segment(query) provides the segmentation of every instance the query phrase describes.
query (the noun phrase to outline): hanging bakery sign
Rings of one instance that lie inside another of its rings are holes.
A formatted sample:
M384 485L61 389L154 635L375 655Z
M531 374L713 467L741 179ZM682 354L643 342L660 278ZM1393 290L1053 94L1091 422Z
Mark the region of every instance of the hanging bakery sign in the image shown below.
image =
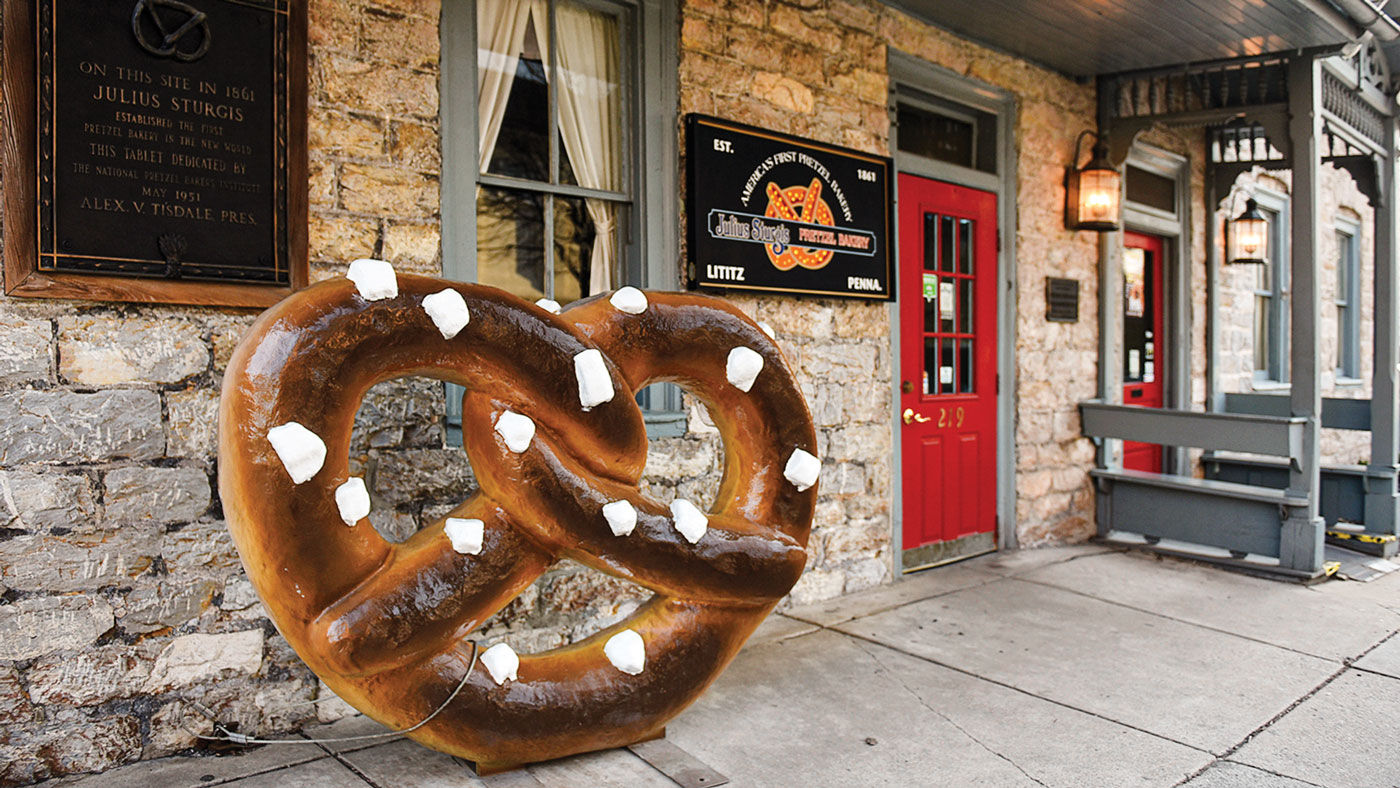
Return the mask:
M754 290L885 300L894 298L893 260L889 242L891 236L890 159L694 114L688 116L688 280L692 288Z

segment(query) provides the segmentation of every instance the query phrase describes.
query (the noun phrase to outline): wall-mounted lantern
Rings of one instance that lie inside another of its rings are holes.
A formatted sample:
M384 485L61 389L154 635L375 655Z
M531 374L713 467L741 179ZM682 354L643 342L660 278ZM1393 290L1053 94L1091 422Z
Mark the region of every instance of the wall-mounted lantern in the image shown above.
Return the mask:
M1227 222L1227 264L1265 264L1268 254L1268 220L1259 209L1255 200L1249 198L1241 214Z
M1107 143L1104 136L1085 130L1077 138L1074 160L1067 173L1066 224L1068 229L1107 231L1119 229L1121 209L1121 175L1109 160ZM1087 135L1093 135L1095 140L1090 161L1082 168L1077 168L1083 139Z

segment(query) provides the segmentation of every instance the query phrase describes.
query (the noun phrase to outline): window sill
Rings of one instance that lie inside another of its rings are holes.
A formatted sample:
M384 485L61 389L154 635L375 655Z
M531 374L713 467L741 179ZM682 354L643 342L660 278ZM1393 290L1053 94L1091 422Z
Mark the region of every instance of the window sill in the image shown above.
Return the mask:
M653 439L682 437L687 431L687 414L683 411L662 411L660 412L644 412L643 416L648 438Z
M1291 390L1291 384L1287 382L1267 380L1257 380L1252 382L1252 389L1255 391L1266 391L1270 392L1287 391Z
M1363 379L1359 378L1346 377L1342 376L1337 376L1334 380L1334 386L1341 388L1358 388L1364 386L1365 382Z

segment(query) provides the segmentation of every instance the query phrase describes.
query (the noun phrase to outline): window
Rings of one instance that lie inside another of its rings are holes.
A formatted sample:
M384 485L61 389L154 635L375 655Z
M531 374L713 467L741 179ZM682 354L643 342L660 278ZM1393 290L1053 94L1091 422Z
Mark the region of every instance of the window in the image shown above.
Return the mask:
M1356 379L1360 377L1360 365L1359 284L1360 264L1357 225L1350 222L1339 222L1336 236L1337 246L1335 307L1337 316L1337 339L1336 378L1341 379Z
M480 0L477 5L478 163L476 200L477 280L530 299L549 298L565 303L614 286L623 231L635 199L629 172L633 158L626 75L633 47L623 45L623 36L633 28L628 7L587 7L569 0Z
M896 107L897 148L902 152L988 173L996 174L996 135L997 131L996 116L988 112L943 99L901 86L901 97Z
M1177 210L1176 182L1174 179L1129 163L1125 167L1125 200L1160 211L1169 215L1175 215Z
M1268 258L1263 265L1250 266L1255 278L1253 284L1254 304L1252 337L1254 379L1259 382L1272 382L1283 383L1288 381L1289 307L1287 286L1289 270L1287 199L1281 195L1261 190L1255 193L1255 198L1268 222L1269 234Z
M562 304L624 285L671 289L679 284L676 139L677 85L675 4L661 0L481 0L442 4L443 267L446 277L496 286L532 301L546 297ZM639 398L654 434L679 434L685 430L679 390L669 386L648 388ZM460 388L448 387L449 424L460 424Z

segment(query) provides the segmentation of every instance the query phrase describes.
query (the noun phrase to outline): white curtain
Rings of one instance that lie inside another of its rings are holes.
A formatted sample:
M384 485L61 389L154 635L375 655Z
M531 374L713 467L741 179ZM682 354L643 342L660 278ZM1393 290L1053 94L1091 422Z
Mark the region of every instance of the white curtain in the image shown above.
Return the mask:
M617 19L561 1L555 8L555 30L559 67L558 106L560 129L566 151L579 185L587 188L621 191L623 134L621 126L620 65ZM617 256L617 212L615 204L606 200L586 199L586 208L597 229L592 249L587 295L612 289L612 275Z
M544 0L477 0L478 35L478 91L479 165L482 172L487 170L500 133L519 59L532 16L542 52L549 51L545 39L547 28L547 13Z

